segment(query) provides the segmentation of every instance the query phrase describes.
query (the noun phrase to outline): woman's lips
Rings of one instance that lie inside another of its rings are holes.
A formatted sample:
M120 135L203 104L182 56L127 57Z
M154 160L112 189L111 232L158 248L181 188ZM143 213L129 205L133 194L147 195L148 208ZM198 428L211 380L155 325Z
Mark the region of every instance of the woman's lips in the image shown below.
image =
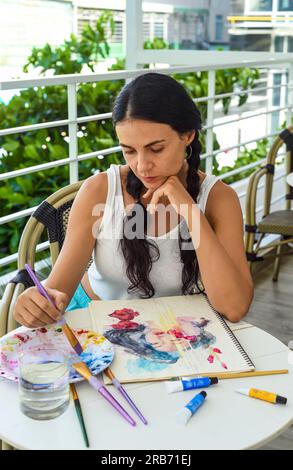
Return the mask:
M143 177L142 179L146 181L152 181L156 179L158 177Z

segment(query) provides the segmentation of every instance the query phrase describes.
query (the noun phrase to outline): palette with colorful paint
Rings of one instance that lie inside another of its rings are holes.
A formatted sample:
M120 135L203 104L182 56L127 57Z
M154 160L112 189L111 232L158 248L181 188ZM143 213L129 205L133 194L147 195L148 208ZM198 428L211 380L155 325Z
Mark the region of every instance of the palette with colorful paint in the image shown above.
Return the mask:
M55 324L45 328L29 329L21 327L11 332L0 339L0 376L16 382L18 381L18 352L24 348L33 349L40 347L54 348L58 349L68 356L70 365L76 361L76 354L72 348L64 335L61 327ZM112 344L103 336L98 333L84 329L72 329L72 330L83 348L83 352L79 358L86 363L93 375L98 374L110 365L114 356L114 350ZM70 371L70 383L85 380L71 366Z

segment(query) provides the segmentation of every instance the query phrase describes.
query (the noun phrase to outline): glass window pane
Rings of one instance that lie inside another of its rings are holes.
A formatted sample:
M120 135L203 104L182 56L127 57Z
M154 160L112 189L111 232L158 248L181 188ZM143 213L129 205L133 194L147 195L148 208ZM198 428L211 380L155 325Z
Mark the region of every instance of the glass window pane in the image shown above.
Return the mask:
M253 11L271 11L272 9L272 0L251 0L250 3L250 10Z
M223 15L216 15L215 32L215 40L218 41L222 41L223 37Z
M279 0L278 5L278 10L281 11L293 11L293 0Z
M288 39L288 52L293 52L293 37L291 36L289 36Z
M280 36L276 36L275 39L275 52L284 52L284 37Z
M163 39L164 37L164 24L160 22L155 22L154 25L154 35L155 37Z

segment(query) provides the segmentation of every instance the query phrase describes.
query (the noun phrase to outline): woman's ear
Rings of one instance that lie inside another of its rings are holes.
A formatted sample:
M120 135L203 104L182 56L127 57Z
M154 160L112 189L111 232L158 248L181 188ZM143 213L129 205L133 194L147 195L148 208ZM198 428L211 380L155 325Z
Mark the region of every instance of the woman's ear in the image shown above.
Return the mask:
M186 138L186 146L190 145L192 143L196 136L198 134L196 130L192 130L194 131L190 131L185 134Z

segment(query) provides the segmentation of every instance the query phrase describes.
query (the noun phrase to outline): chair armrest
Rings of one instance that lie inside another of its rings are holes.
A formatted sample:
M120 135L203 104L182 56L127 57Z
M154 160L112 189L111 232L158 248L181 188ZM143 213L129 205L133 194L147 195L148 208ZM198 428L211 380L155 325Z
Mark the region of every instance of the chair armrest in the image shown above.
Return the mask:
M250 176L247 188L246 203L246 211L245 224L248 226L256 226L256 208L257 192L259 183L262 177L268 173L268 169L266 167L262 167L257 170Z
M19 325L14 318L13 314L16 301L19 295L25 290L25 286L21 283L17 283L14 290L10 304L8 312L7 323L7 332L9 332L13 330L19 326Z
M9 310L11 305L11 302L15 288L15 283L9 282L6 286L3 296L0 302L0 338L8 332L7 327Z

